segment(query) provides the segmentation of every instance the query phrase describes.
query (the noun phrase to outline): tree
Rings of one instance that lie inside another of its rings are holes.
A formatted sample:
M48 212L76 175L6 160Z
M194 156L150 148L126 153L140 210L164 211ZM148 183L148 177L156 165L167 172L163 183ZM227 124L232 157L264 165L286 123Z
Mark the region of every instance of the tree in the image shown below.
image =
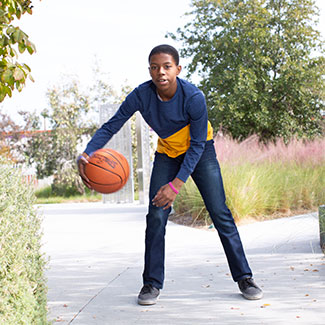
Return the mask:
M215 128L222 128L238 139L243 139L252 134L257 134L264 143L280 136L286 140L292 136L311 137L321 134L321 111L324 107L324 73L325 67L324 46L319 33L314 27L318 13L313 0L192 0L193 11L186 14L192 18L183 28L178 28L176 35L172 33L167 34L172 38L184 42L180 55L193 59L188 66L189 76L197 73L201 80L199 86L206 95L210 120Z
M10 116L0 111L0 155L6 158L15 163L23 163L25 160L25 158L23 150L24 146L24 142L29 134L28 130L30 130L37 121L35 118L27 118L28 113L24 112L19 112L20 116L21 114L26 122L24 127L17 124L12 120Z
M48 130L41 131L40 117L34 114L29 114L25 113L25 122L32 127L30 136L25 147L25 151L30 165L35 165L38 179L54 175L54 180L52 188L57 194L76 190L80 193L84 193L85 188L80 180L76 166L76 159L80 150L84 150L85 140L94 133L98 126L94 117L94 111L98 116L98 106L109 101L116 101L116 96L114 90L100 77L104 76L96 65L94 72L95 78L92 86L87 87L87 91L83 90L80 84L75 79L68 79L64 84L50 88L47 94L51 109L46 109L41 112L41 116L49 122Z
M15 49L16 45L17 45L19 53L23 53L26 49L32 55L35 51L35 45L29 40L29 36L18 27L13 26L11 23L16 18L20 19L24 13L32 14L32 9L31 0L1 0L0 3L0 103L4 100L6 96L11 97L15 86L18 91L21 91L28 77L32 80L30 73L31 70L28 65L17 62L18 55Z
M20 126L15 123L8 115L3 113L0 110L0 156L5 157L10 160L14 162L19 162L19 141L21 140L22 134Z
M48 91L48 97L51 108L51 112L44 110L41 115L47 118L50 124L48 130L40 131L40 118L34 115L30 115L29 119L34 121L32 132L25 148L25 152L28 158L28 163L36 165L37 177L41 178L54 175L54 187L57 191L64 187L72 187L78 189L80 193L84 193L84 188L79 179L75 166L76 159L78 152L78 147L82 142L82 136L94 130L94 124L91 120L87 120L86 116L90 109L89 100L89 96L81 91L77 81L72 81L53 88Z

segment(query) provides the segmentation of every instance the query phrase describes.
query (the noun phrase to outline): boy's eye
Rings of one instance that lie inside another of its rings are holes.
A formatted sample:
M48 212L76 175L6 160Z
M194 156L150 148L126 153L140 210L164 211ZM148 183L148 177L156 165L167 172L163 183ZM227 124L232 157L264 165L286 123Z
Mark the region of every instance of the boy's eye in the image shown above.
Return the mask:
M166 64L165 69L171 69L173 67L171 65L167 65Z
M151 71L155 71L159 68L156 66L151 66L150 69Z

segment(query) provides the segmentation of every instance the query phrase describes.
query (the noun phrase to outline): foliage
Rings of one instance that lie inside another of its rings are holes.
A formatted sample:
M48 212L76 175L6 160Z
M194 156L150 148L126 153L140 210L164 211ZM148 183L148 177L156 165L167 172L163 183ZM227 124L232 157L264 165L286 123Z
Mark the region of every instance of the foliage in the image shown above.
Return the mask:
M33 205L35 201L35 197L31 188L22 182L23 179L19 171L4 163L4 160L0 158L0 213L0 245L1 249L0 260L0 323L9 325L24 324L47 324L47 318L46 297L47 289L44 274L44 270L46 263L41 253L41 233L40 231L41 221Z
M75 169L75 163L78 152L77 146L82 142L82 136L89 133L94 130L94 123L85 118L90 108L89 103L89 96L81 91L77 81L72 82L55 87L49 90L48 96L52 110L51 112L43 111L43 116L47 118L50 123L50 130L42 132L40 130L40 119L34 115L29 115L29 118L34 121L34 129L31 137L28 139L25 151L28 157L28 164L36 164L37 177L41 178L52 175L56 176L54 186L60 183L65 184L75 185L80 192L84 192L84 187L77 176Z
M8 115L3 113L0 110L0 156L7 158L14 162L18 162L19 158L16 151L19 151L19 141L22 135L19 131L21 130L20 126L15 123Z
M35 45L29 40L29 36L18 27L12 26L12 21L17 18L20 19L24 13L32 14L32 9L31 0L1 0L0 5L0 103L4 100L6 96L11 97L15 86L18 91L21 91L28 77L32 80L30 73L31 70L28 65L17 62L18 55L15 49L17 45L19 53L24 53L27 48L28 54L33 54L35 51Z
M87 188L85 188L85 194L81 195L76 190L76 189L71 187L69 188L62 187L62 191L58 192L59 193L54 193L52 185L42 188L35 191L36 199L36 203L39 204L61 203L70 202L96 202L102 200L102 195Z
M183 42L184 46L181 50L181 56L193 58L188 67L189 75L196 73L201 78L200 87L206 96L209 112L209 118L215 129L221 128L231 134L233 138L244 139L253 134L257 134L263 142L281 137L287 141L294 136L303 137L313 137L321 133L321 111L324 107L324 73L325 67L324 46L319 33L314 27L319 13L312 0L192 0L193 11L187 14L191 19L184 27L177 30L177 34L168 34L173 38Z
M22 127L14 122L11 117L5 114L0 111L0 156L4 157L15 163L23 163L25 160L24 152L23 151L24 146L23 144L25 140L29 135L29 130L34 128L34 126L39 123L39 119L35 114L32 119L31 117L34 114L28 114L28 118L26 117L27 113L25 112L18 112L26 119L26 123L24 127Z
M51 110L44 110L41 115L50 123L48 131L40 131L40 117L26 113L26 117L25 122L30 125L33 120L33 136L28 139L25 149L29 164L35 164L38 178L54 175L53 190L53 194L59 194L67 191L71 193L77 192L83 194L85 193L85 187L81 181L76 168L76 159L80 150L84 149L85 140L93 134L97 128L97 123L94 114L98 115L98 107L110 101L118 101L117 96L114 90L105 80L105 75L100 69L97 61L94 68L94 80L92 85L85 90L83 90L80 84L75 79L70 79L63 84L50 88L48 94ZM121 96L125 96L124 91L128 91L126 87Z
M93 83L90 88L90 92L91 104L94 110L98 111L100 105L106 104L111 98L117 98L117 94L111 85L106 82L109 78L108 74L101 70L100 66L101 62L96 58L93 68ZM124 95L124 88L122 92Z
M277 216L285 216L311 210L316 210L319 205L325 202L324 184L325 180L325 138L312 141L292 140L286 146L282 139L273 144L265 145L259 144L257 137L252 137L243 142L238 142L228 138L218 137L215 144L222 172L227 200L227 204L233 214L236 221L251 218L258 219ZM193 219L207 219L208 215L200 195L193 182L191 180L185 184L175 202L174 209L178 214L190 213Z

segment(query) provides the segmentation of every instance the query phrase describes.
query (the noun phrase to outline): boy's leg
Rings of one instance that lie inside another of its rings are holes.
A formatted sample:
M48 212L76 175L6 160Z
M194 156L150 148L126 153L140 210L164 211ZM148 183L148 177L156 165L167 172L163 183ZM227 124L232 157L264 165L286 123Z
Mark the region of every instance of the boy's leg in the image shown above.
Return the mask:
M203 154L192 175L192 177L198 188L201 194L207 209L220 237L234 281L238 281L252 276L252 272L248 264L237 228L232 215L225 202L226 201L220 169L216 156L213 141L208 141Z
M162 289L164 280L165 241L165 229L169 213L170 213L171 209L164 210L160 207L153 206L151 202L160 187L166 184L174 179L178 171L182 157L171 158L164 154L156 153L151 177L149 195L149 210L146 219L147 224L146 228L145 245L145 265L143 275L143 281L144 285L151 285L158 289Z
M237 282L241 292L246 299L252 300L261 299L263 295L262 291L252 279L252 273L247 261L245 255L239 234L231 213L225 203L225 196L220 169L216 156L213 141L209 141L206 145L205 150L192 176L201 194L207 209L218 232L225 251L233 279Z

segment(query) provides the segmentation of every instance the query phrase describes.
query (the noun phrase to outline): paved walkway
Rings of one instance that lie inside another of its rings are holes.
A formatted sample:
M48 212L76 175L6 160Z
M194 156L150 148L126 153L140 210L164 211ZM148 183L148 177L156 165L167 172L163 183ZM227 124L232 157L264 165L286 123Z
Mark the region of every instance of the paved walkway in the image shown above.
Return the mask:
M49 290L48 294L49 318L60 324L87 325L126 325L139 324L143 325L216 324L324 324L325 314L325 259L319 247L319 230L317 213L251 224L238 227L256 282L264 289L264 299L257 301L248 301L242 298L236 284L232 281L220 241L215 230L201 230L168 223L166 239L166 282L157 305L146 307L137 305L136 300L138 292L142 285L141 278L143 263L145 219L146 207L139 205L116 205L97 203L81 203L77 204L44 205L39 208L44 217L43 223L44 239L43 249L50 258L49 268L47 272Z

